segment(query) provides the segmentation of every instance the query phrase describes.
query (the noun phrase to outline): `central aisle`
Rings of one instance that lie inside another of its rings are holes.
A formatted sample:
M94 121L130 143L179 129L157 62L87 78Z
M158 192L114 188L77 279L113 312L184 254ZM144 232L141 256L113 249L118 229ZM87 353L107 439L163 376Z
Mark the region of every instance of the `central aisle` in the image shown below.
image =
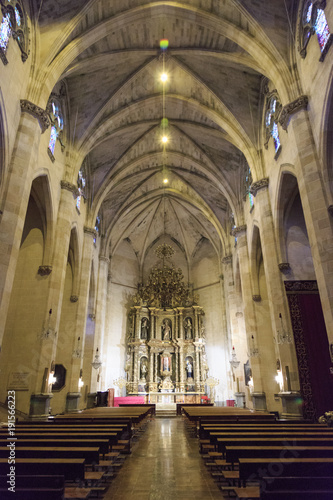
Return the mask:
M132 454L126 460L118 475L112 482L103 500L213 500L223 500L222 492L210 476L199 453L197 438L188 437L183 419L179 417L167 419L155 419L149 423L145 432L133 446Z

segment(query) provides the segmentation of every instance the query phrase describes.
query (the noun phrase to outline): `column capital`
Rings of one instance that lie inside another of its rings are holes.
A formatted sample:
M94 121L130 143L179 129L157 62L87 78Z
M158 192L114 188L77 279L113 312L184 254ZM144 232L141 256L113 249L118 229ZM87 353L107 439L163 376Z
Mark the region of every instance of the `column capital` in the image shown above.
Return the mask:
M25 99L21 99L20 101L21 113L25 112L31 115L38 120L42 133L44 133L50 125L50 120L47 112L43 109L33 103L32 102Z
M291 269L290 265L287 261L286 263L280 263L278 264L279 270L283 273L288 273Z
M97 232L94 228L90 228L86 226L84 226L84 233L90 235L95 238L96 236L97 238Z
M279 122L284 130L287 130L289 122L291 115L297 112L302 109L307 109L308 101L308 96L306 95L302 95L298 97L298 98L291 102L285 105L282 109L281 114L280 112Z
M41 265L43 266L39 266L38 273L38 275L43 276L49 276L51 274L52 270L52 266L48 265Z
M73 184L67 181L63 180L60 181L61 189L62 189L66 190L72 193L74 197L77 197L79 195L79 191L77 187Z
M243 225L241 226L235 227L232 231L232 236L237 237L243 234L246 234L247 229L247 225Z
M253 183L250 187L250 193L256 196L257 192L262 189L267 188L268 188L269 184L269 178L263 178Z
M231 264L232 262L232 255L228 255L223 258L222 259L222 264L226 264L224 265Z
M261 295L253 295L252 298L254 302L261 302Z

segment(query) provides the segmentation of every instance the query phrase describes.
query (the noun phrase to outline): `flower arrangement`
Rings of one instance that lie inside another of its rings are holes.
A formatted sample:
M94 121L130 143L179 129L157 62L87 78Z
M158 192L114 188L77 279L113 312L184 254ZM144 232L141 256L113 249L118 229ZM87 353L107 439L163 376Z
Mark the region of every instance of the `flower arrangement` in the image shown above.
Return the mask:
M333 411L328 411L330 412L325 412L324 415L320 416L318 420L319 423L324 423L328 425L326 426L333 427Z

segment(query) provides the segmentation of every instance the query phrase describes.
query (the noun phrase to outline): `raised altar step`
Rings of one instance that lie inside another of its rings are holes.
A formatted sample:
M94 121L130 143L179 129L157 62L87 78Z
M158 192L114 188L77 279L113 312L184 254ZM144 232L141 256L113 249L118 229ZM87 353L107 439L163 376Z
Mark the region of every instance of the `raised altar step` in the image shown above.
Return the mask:
M156 417L159 418L173 418L177 416L176 409L176 404L174 403L157 403L156 406Z

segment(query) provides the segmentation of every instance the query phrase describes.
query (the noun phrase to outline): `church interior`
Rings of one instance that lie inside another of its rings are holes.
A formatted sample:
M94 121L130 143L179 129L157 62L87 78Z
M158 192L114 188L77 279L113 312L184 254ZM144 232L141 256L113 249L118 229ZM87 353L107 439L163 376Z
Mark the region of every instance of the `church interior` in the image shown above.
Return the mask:
M253 415L271 415L287 421L314 423L326 412L333 412L333 22L333 3L323 0L183 0L177 1L125 0L0 0L0 420L7 421L10 394L15 394L15 416L29 422L63 414L76 414L130 402L164 408L209 403L211 411L249 412ZM185 415L187 432L191 432L191 414ZM137 497L132 491L125 497L113 495L112 499ZM206 498L224 498L212 490Z

